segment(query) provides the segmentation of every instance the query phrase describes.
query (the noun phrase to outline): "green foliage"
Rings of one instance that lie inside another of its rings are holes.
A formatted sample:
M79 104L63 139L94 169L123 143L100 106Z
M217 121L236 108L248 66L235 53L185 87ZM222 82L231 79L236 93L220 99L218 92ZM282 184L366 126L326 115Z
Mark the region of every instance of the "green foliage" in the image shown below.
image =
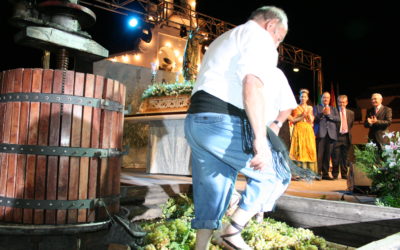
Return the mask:
M141 226L144 231L148 232L144 240L145 245L139 248L141 250L169 249L182 250L191 250L195 248L195 243L196 231L191 228L190 222L194 215L193 204L192 199L186 195L181 194L174 199L170 199L162 206L163 212L163 218L160 220L143 222ZM268 218L260 223L251 220L242 233L243 238L249 246L255 249L287 249L306 250L331 249L323 238L314 235L313 232L307 229L290 227L285 223ZM222 250L219 245L211 244L209 250ZM223 223L228 223L228 217L222 219Z
M167 220L163 219L154 223L150 222L144 223L142 226L143 230L148 232L145 238L145 245L143 248L144 250L151 249L168 249L185 250L194 249L195 243L195 230L191 229L190 225L190 221L186 218L187 219L179 219Z
M169 199L162 207L163 218L168 219L182 218L182 217L191 219L190 218L194 216L194 205L192 199L185 194L179 194L178 196L173 199Z
M151 97L161 96L165 96L190 95L192 91L194 82L192 81L187 81L183 83L171 83L167 84L161 83L156 83L151 85L144 91L142 95L142 99L145 99Z
M377 146L373 143L366 144L364 150L357 147L355 149L356 166L366 173L366 174L372 181L372 188L378 197L376 204L378 205L396 207L400 207L400 132L392 132L384 134L389 140L389 144L382 146L382 153L380 156L379 154Z
M304 228L294 228L287 225L286 223L277 221L267 217L263 222L259 223L252 220L242 233L243 238L247 243L248 245L254 249L316 249L329 249L326 241L322 238L314 235L312 231Z
M163 216L161 220L156 222L145 222L141 225L143 229L148 232L147 236L145 238L145 244L144 250L159 249L166 249L185 250L194 249L195 243L195 230L190 227L190 222L194 214L194 206L191 198L184 194L179 194L177 197L168 199L168 200L162 207Z

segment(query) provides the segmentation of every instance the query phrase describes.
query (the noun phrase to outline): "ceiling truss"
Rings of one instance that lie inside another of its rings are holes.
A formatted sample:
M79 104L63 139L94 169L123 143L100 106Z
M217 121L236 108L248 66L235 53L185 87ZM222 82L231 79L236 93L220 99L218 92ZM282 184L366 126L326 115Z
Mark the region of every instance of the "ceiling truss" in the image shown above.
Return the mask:
M141 16L147 23L166 25L178 29L185 25L188 31L198 29L198 33L212 40L227 31L235 27L235 25L224 21L192 10L190 6L182 6L166 0L84 0L78 3L98 8L122 15L127 15L136 14ZM280 61L291 64L295 66L314 71L318 71L322 70L322 62L320 56L310 52L288 44L281 44L278 49ZM172 14L180 17L187 22L178 22L170 18ZM134 2L138 7L134 8L130 7Z

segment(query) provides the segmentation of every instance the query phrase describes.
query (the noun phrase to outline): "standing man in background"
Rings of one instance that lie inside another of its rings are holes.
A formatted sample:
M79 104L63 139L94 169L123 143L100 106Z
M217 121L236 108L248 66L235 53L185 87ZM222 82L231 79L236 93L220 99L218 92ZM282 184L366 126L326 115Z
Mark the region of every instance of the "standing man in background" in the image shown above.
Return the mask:
M332 158L332 165L333 163L332 171L332 175L334 179L338 179L339 171L340 170L342 180L343 179L347 179L348 161L347 162L349 149L352 145L352 139L351 130L353 126L354 118L354 112L346 108L348 101L348 97L345 95L339 95L338 98L339 114L340 120L337 124L337 133L338 137L335 143Z
M337 139L337 127L336 125L340 120L337 109L335 107L329 106L330 100L330 96L329 92L324 92L321 98L321 103L314 107L314 130L316 138L317 146L317 154L318 170L321 175L323 180L333 180L333 178L329 176L330 158L333 150L333 146Z
M375 143L376 143L379 150L381 153L382 145L387 141L383 136L387 129L391 125L392 119L392 109L383 105L382 104L383 99L382 95L378 93L374 93L371 97L371 102L373 107L367 111L366 118L364 123L364 127L369 128L368 139Z

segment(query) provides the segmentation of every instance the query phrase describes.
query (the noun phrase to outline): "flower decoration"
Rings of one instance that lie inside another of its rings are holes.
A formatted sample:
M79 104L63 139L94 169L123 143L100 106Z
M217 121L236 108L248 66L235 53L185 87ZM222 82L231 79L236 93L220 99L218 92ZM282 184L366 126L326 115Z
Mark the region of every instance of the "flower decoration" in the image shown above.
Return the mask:
M142 99L145 99L150 97L163 96L171 96L186 95L190 95L192 91L194 82L190 81L186 81L188 82L180 83L171 83L167 84L161 83L156 83L151 85L144 91L142 95Z
M355 148L356 166L360 168L372 181L372 190L378 195L377 204L387 206L400 207L400 131L395 132L389 132L385 133L384 137L387 137L389 141L387 144L382 146L382 152L380 153L376 144L371 142L366 144L364 149L357 147Z

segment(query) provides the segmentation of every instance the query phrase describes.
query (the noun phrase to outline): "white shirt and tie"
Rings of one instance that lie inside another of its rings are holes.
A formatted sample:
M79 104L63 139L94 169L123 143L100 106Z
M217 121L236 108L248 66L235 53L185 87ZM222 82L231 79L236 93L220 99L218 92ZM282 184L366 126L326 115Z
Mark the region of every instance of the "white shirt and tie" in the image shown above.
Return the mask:
M341 121L340 130L340 134L343 134L341 135L348 133L348 126L347 122L346 109L342 108L340 108L340 115Z
M375 110L375 115L378 113L382 105L380 105L376 107Z

